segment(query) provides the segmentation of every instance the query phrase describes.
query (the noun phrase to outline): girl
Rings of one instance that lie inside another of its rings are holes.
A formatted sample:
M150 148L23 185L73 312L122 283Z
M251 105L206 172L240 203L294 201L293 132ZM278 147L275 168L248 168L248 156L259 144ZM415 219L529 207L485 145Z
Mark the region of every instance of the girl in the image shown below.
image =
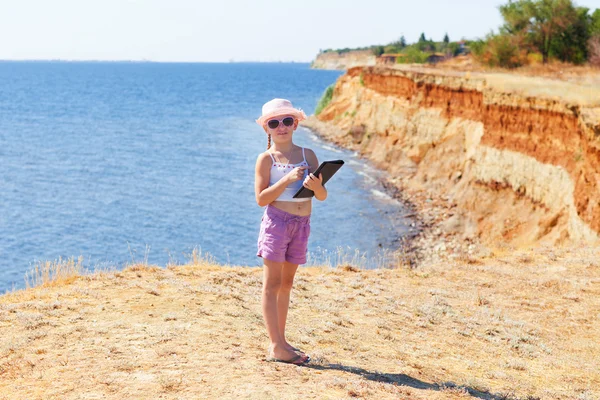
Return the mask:
M293 135L298 123L307 117L302 110L294 108L290 101L283 99L273 99L263 105L261 117L256 120L268 136L267 150L258 156L255 171L255 194L258 205L266 208L262 220L258 242L258 256L263 258L264 274L262 301L263 314L270 342L269 351L269 360L302 365L309 361L310 357L288 343L285 337L285 328L293 280L299 264L306 264L307 243L310 230L311 198L294 199L293 195L303 186L313 191L320 202L326 199L328 193L322 184L322 177L316 177L310 172L315 171L318 166L318 159L312 150L299 147L293 143Z

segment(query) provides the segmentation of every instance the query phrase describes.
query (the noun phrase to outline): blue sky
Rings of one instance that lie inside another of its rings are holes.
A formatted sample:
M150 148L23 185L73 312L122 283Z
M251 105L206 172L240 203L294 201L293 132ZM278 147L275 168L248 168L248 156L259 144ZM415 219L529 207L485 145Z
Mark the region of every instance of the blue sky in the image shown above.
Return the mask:
M499 27L502 22L498 7L505 0L425 0L421 1L411 0L352 2L348 0L300 0L291 2L266 0L68 0L0 0L0 59L132 60L209 62L244 61L312 61L320 49L354 47L391 43L404 35L409 42L416 41L423 31L429 39L441 40L446 31L452 40L478 38ZM600 0L581 0L575 4L593 9L600 8Z

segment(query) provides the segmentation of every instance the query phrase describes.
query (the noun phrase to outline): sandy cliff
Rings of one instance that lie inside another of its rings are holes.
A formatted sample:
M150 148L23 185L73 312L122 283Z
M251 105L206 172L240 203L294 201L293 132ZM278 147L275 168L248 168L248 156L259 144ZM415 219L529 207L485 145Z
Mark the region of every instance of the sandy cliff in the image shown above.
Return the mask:
M357 150L395 177L405 190L424 190L448 200L457 210L442 224L445 229L457 232L465 238L476 238L488 243L508 243L513 245L597 243L600 227L600 90L564 83L499 75L440 74L433 71L374 67L352 68L337 81L332 101L317 118L306 124L338 143Z
M347 69L359 66L371 66L375 65L375 57L371 50L357 50L343 53L339 53L334 51L318 54L316 58L311 65L312 68L320 69L341 70Z

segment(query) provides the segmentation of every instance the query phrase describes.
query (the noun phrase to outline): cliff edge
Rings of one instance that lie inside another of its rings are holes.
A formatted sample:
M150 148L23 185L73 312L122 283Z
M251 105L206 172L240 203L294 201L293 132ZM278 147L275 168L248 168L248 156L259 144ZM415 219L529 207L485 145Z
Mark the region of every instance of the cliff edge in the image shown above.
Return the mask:
M443 199L452 211L440 224L441 229L457 233L462 239L479 241L490 244L509 244L514 246L578 244L597 244L600 231L600 89L571 83L502 74L476 74L410 68L355 67L337 80L331 102L316 118L312 117L305 125L340 145L356 150L387 172L399 188L411 192L426 192L429 197Z
M0 399L354 399L591 399L600 396L597 356L600 350L600 289L598 249L538 249L534 251L501 253L492 258L467 262L453 261L412 268L361 270L348 266L333 268L302 268L296 277L288 321L288 340L311 355L313 361L302 367L266 361L268 342L261 311L262 268L225 267L202 262L165 268L136 264L119 271L70 276L0 297Z

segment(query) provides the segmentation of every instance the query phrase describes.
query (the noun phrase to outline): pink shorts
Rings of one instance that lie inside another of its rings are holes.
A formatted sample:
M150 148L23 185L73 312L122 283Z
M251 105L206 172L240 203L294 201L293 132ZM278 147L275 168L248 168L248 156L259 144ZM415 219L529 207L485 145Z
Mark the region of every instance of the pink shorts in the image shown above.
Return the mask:
M293 264L305 264L306 262L308 239L310 232L310 216L298 216L284 211L272 206L267 206L263 216L258 239L258 249L257 256L276 262L282 262L286 261Z

